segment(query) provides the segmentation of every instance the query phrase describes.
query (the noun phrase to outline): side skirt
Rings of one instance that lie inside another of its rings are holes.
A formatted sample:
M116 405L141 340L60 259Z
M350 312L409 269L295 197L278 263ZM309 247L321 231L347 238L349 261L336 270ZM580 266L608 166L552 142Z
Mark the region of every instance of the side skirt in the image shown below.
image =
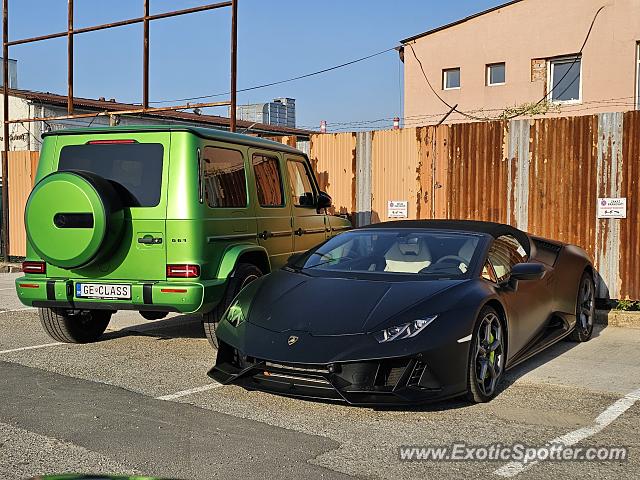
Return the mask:
M570 321L563 315L557 314L551 318L547 327L531 345L526 349L518 353L509 363L506 368L506 371L524 362L554 344L562 340L572 333L576 322ZM561 323L554 325L554 320Z

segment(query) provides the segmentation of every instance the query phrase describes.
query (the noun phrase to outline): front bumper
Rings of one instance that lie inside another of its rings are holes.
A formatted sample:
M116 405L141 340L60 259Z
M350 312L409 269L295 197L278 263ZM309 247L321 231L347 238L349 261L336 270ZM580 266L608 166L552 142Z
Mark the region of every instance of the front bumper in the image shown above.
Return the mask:
M257 390L294 397L343 402L359 406L406 406L438 401L457 396L466 391L466 353L451 351L452 356L459 355L454 361L438 357L439 352L426 352L401 357L317 364L286 363L247 356L224 342L220 342L216 364L209 372L210 377L223 384L236 384L248 390Z
M34 307L57 308L149 311L176 312L185 314L207 312L214 308L223 296L227 281L220 279L200 282L122 281L106 281L81 279L53 279L29 275L17 278L15 282L18 297L24 305ZM131 299L123 300L80 298L75 296L75 282L131 285Z

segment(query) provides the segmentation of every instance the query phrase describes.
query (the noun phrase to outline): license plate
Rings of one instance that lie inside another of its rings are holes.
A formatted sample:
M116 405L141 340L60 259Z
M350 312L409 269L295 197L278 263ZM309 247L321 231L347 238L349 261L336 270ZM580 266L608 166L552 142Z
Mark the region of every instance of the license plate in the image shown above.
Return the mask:
M113 284L110 285L106 284L76 283L76 297L79 298L115 299L126 300L131 299L131 285Z

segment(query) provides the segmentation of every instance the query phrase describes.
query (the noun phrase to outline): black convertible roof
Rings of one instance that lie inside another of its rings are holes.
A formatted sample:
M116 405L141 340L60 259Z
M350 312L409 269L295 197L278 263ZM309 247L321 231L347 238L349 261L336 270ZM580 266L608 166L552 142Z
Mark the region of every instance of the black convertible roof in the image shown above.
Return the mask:
M509 225L492 222L469 220L435 220L407 220L391 221L368 225L358 228L392 228L403 229L407 228L418 229L432 229L482 233L490 235L496 238L505 235L511 235L519 241L529 255L531 252L531 244L529 234Z

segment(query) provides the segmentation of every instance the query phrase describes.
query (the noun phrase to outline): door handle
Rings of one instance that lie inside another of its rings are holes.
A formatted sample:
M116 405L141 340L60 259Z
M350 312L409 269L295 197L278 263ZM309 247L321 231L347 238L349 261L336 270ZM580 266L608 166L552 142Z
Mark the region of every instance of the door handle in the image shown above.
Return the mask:
M305 232L304 231L302 228L298 228L294 233L296 234L294 235L300 236L304 235Z
M149 245L153 245L162 244L162 238L160 237L155 237L149 235L142 237L138 238L138 243L143 244Z
M271 234L270 232L265 230L266 231L260 232L258 234L258 238L263 239L263 240L268 238L272 235Z

